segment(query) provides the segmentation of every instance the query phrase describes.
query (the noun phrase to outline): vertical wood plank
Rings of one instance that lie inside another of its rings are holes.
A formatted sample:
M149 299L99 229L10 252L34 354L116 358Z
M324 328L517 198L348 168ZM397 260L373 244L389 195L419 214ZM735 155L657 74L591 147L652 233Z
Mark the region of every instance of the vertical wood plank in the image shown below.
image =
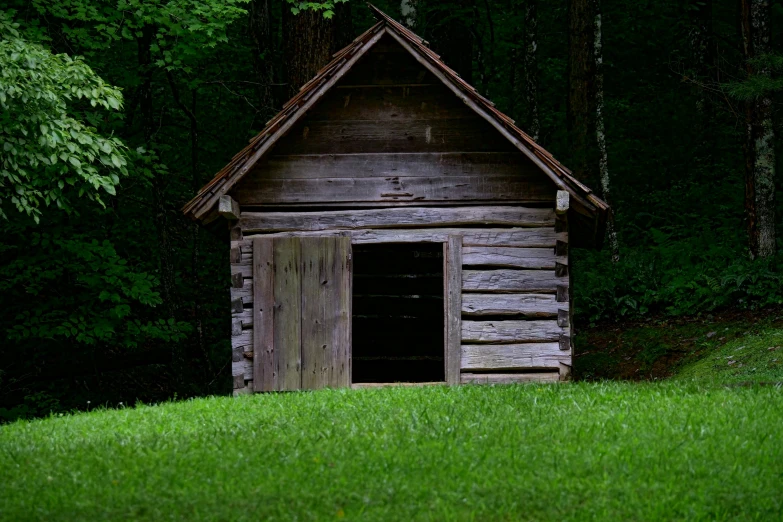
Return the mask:
M295 238L276 238L274 242L274 283L273 287L274 303L273 335L274 343L274 353L278 374L277 390L297 390L301 388L301 367L302 357L301 352L302 328L301 272L302 256L300 239Z
M460 384L461 342L462 331L461 318L462 304L461 300L462 284L462 236L451 235L444 245L444 285L445 351L445 370L446 382L451 385Z
M329 386L336 387L350 387L351 381L352 327L351 329L352 307L352 250L350 236L336 238L335 262L334 266L335 272L333 276L336 294L334 298L336 305L335 323L332 329L333 334L332 343L333 350L331 357Z
M332 332L337 304L333 298L337 284L334 279L335 269L335 253L336 242L330 238L312 237L301 239L302 249L302 389L319 389L327 386L329 378L329 365L333 348Z
M254 391L259 392L276 390L277 369L275 368L274 337L274 240L270 238L258 238L253 240L253 256L252 260L253 274L253 354L253 373Z

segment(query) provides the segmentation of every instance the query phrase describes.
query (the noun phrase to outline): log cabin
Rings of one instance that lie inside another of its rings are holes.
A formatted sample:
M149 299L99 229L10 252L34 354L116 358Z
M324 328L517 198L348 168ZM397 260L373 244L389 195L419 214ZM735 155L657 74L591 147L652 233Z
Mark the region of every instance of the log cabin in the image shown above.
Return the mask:
M185 214L203 224L228 219L230 234L233 393L371 386L386 383L489 383L552 382L569 380L573 350L569 246L600 247L610 207L438 58L425 41L371 5L378 22L344 49L293 97L259 134L182 209Z

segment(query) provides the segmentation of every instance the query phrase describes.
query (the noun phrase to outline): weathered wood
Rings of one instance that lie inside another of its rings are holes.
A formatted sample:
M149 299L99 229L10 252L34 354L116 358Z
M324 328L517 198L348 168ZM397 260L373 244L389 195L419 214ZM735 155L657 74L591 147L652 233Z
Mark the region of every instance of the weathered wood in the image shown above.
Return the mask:
M233 387L235 390L244 388L245 386L245 382L244 375L237 375L233 376Z
M560 258L555 265L555 275L558 277L568 277L568 267L566 258Z
M335 211L313 212L245 212L240 222L245 234L260 232L315 231L365 229L403 229L407 227L426 227L472 225L496 225L537 228L538 227L554 227L554 212L550 209L500 206L492 207L479 206L458 208L396 208L372 210Z
M232 299L231 304L231 310L232 314L241 314L243 311L243 303L241 298L237 298L239 299Z
M560 351L558 343L530 343L528 344L491 345L462 345L461 367L463 371L506 370L529 369L543 369L548 368L559 370L559 364L563 362L570 363L571 359L569 355Z
M328 386L330 360L333 351L332 340L332 329L335 325L335 304L331 298L335 290L334 270L335 258L335 238L300 238L302 246L302 389L319 389Z
M232 318L232 336L236 337L242 335L243 328L242 327L241 320L240 320L236 318Z
M248 308L242 308L241 313L232 314L232 319L239 319L241 322L243 330L246 329L252 329L253 325L253 319L254 307Z
M444 334L445 342L445 372L446 382L452 385L459 384L460 361L461 357L460 352L462 332L461 322L462 296L462 236L450 236L448 242L444 244L444 306L445 330Z
M223 217L232 221L240 219L240 207L239 203L228 195L224 195L219 198L218 205L218 213Z
M521 176L513 176L488 174L481 176L453 176L446 178L422 177L396 177L374 178L356 177L286 180L264 180L257 177L250 178L235 189L236 197L246 206L302 204L372 202L426 202L507 201L530 203L551 202L554 196L554 188L546 180L530 181Z
M569 208L570 204L570 195L568 191L562 190L558 190L556 194L556 205L555 210L557 214L566 214Z
M557 316L563 304L557 303L554 295L536 294L477 294L467 293L462 296L462 312L464 316L472 317L477 316L522 315L528 317L550 318Z
M241 249L238 247L232 247L230 250L230 263L233 264L239 264L241 261Z
M559 341L563 329L557 325L557 320L542 320L520 321L514 320L510 321L462 321L462 343L514 343Z
M565 278L557 279L556 292L556 300L561 303L566 302L570 302L570 286L565 282L569 281Z
M555 254L558 256L568 256L569 252L568 245L569 244L565 241L557 239L555 249Z
M285 135L307 112L313 106L338 82L339 82L355 63L371 49L373 45L387 33L384 28L370 39L349 58L347 58L346 66L337 70L333 75L304 100L297 113L287 119L277 127L272 136L265 140L255 151L252 157L248 159L237 174L241 177L248 172L276 143L280 137ZM232 188L230 184L224 183L217 188L213 195L205 198L194 213L196 217L201 217L211 209L216 199L225 194Z
M253 340L252 329L243 329L240 335L236 336L232 336L231 340L233 348L240 347L247 352L252 352L253 348Z
M560 303L555 303L556 308L558 308L557 315L557 319L559 327L569 327L569 312L568 308L564 309Z
M336 241L334 273L333 277L335 281L335 294L333 298L336 308L335 324L332 330L333 335L332 342L333 350L330 368L329 385L335 387L349 387L352 379L352 319L353 277L353 260L351 242L349 238L342 237Z
M552 228L519 229L466 229L459 232L463 239L463 246L467 247L482 246L513 247L518 247L541 248L551 247L551 238L554 237L556 241L561 236L554 233Z
M283 155L316 154L388 153L469 151L482 152L515 152L515 147L474 114L464 114L464 118L388 120L379 125L379 121L333 119L329 120L308 119L302 122L285 138L278 143L275 152Z
M566 237L565 234L556 234L552 228L504 229L432 228L434 229L368 230L328 230L316 232L289 232L249 236L250 238L259 237L304 237L349 235L352 239L352 243L357 245L383 243L424 243L428 242L445 243L450 235L463 235L463 246L502 246L551 248L555 243L558 237Z
M557 278L553 271L535 270L489 270L483 271L463 270L463 291L468 292L503 293L525 292L532 293L555 293L560 285L567 290L568 279L564 278Z
M489 266L534 269L555 269L557 265L555 256L552 249L540 248L494 247L465 247L463 254L463 262L465 266ZM566 262L565 257L560 260Z
M557 382L561 379L559 372L535 372L531 373L495 374L473 373L464 373L460 376L462 384L509 384L532 383Z
M233 288L242 288L244 285L244 277L240 270L236 272L232 273L231 280ZM232 267L233 272L234 267Z
M239 300L246 305L252 303L252 281L250 278L244 279L243 277L243 282L242 287L238 288L231 288L231 300Z
M559 349L564 352L570 352L571 348L571 341L570 336L563 334L561 334L559 340Z
M236 380L236 377L241 376L243 379L243 381L251 381L253 378L253 359L249 359L244 356L240 361L232 362L232 375Z
M232 265L231 268L232 283L240 284L240 278L252 278L252 265L250 260L243 260L238 264Z
M474 113L442 85L438 84L413 87L353 87L345 86L326 95L322 101L310 111L307 118L314 120L328 120L332 119L378 121L384 122L396 120L401 121L416 119L437 119L476 117Z
M254 352L253 379L255 391L274 391L278 388L276 383L277 371L275 361L274 336L274 239L254 239L253 244L253 305L251 309L251 318L253 326L253 342Z
M281 238L274 241L274 265L275 269L274 290L275 305L273 326L275 355L278 362L278 390L297 390L301 388L302 378L301 374L302 318L302 303L301 272L302 256L300 240L293 238Z
M518 152L470 152L424 153L409 152L405 153L379 153L276 155L264 160L239 183L238 187L250 188L269 181L313 179L351 178L424 177L443 179L456 176L461 177L485 176L492 174L507 177L516 176L528 181L549 182L548 178ZM554 204L555 192L553 188L550 201ZM248 205L244 198L241 205Z
M507 130L504 126L466 94L449 78L415 50L400 36L392 32L387 33L412 54L413 57L431 73L443 82L454 94L505 137L550 177L551 181L561 190L569 190L566 185L550 167L539 158L535 154L530 148ZM583 198L574 197L578 202L588 210L595 210L594 206Z
M230 239L232 242L235 241L239 241L243 240L243 235L242 228L238 226L235 226L230 229Z
M559 366L559 380L564 382L565 381L571 381L572 365L570 364L561 362Z
M238 397L244 395L252 394L253 390L252 389L252 381L248 382L247 382L245 387L233 390L233 397Z

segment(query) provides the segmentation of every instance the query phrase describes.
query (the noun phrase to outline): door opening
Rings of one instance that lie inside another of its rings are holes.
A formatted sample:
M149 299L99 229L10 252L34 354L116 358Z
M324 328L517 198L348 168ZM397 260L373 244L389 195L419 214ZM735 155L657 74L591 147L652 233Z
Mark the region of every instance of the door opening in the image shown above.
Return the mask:
M409 244L353 245L353 254L352 383L437 382L445 381L444 358L443 248L441 243L417 243Z

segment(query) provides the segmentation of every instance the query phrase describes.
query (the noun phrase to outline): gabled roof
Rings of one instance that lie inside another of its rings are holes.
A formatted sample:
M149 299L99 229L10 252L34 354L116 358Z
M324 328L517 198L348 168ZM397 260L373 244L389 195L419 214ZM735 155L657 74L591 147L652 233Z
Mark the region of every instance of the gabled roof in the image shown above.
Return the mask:
M469 107L488 122L553 180L557 187L570 193L572 200L571 207L590 222L592 240L600 244L609 209L608 205L572 176L570 171L514 124L513 120L495 108L493 103L481 95L443 62L438 55L428 48L425 41L372 5L367 4L379 21L349 45L334 55L333 60L318 72L315 77L303 86L300 90L250 143L241 151L182 209L185 214L197 220L204 220L213 212L221 195L227 194L272 148L275 143L281 138L386 34L393 38Z

